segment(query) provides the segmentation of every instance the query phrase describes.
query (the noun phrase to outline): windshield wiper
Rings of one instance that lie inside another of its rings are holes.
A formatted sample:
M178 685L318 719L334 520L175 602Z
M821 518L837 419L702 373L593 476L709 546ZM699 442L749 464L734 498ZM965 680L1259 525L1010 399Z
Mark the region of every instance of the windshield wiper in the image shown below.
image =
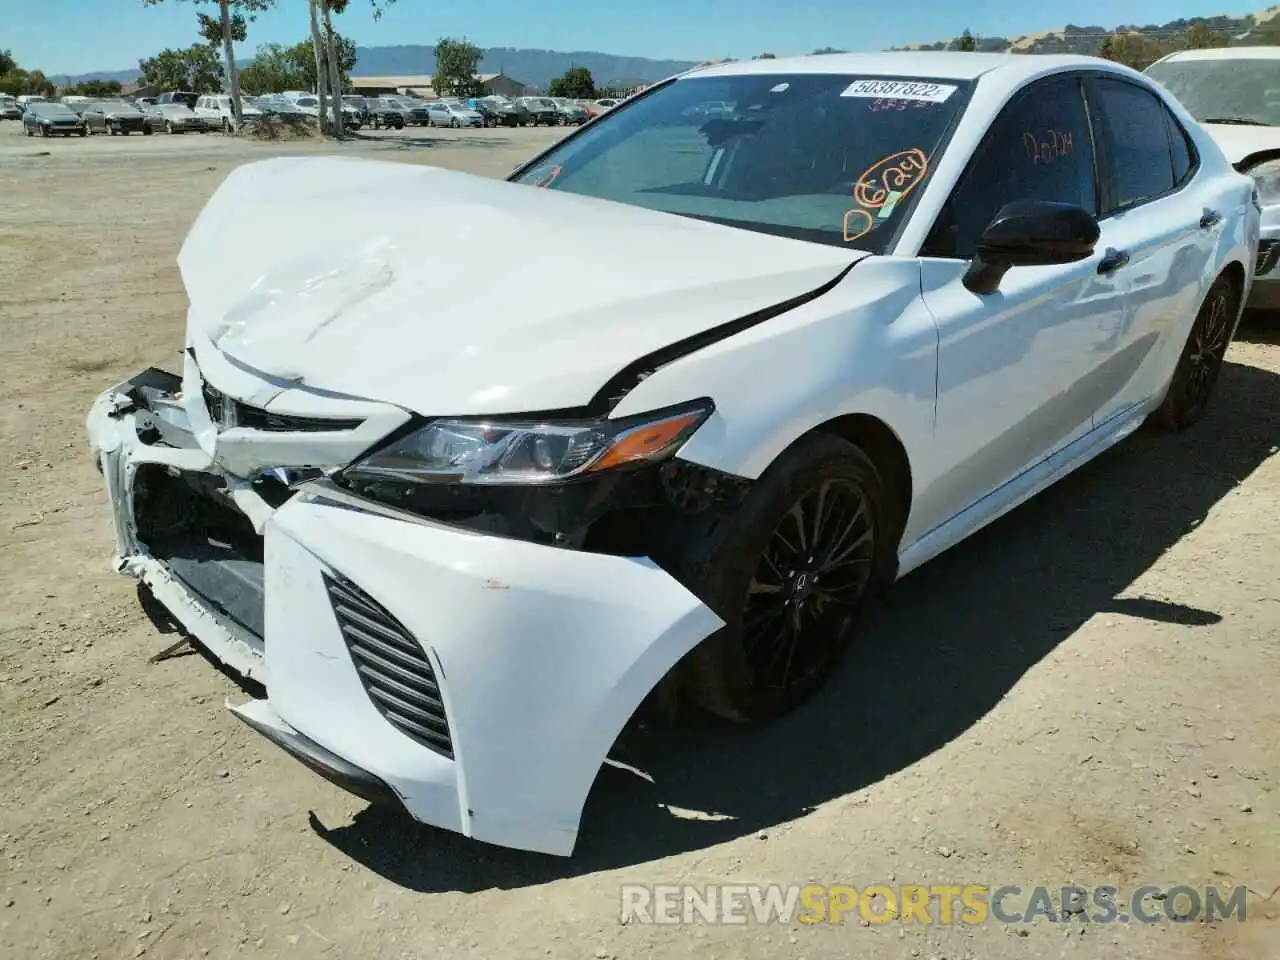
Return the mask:
M1223 117L1215 117L1205 118L1200 122L1205 123L1263 126L1266 127L1275 126L1275 124L1249 117L1243 116L1225 116Z

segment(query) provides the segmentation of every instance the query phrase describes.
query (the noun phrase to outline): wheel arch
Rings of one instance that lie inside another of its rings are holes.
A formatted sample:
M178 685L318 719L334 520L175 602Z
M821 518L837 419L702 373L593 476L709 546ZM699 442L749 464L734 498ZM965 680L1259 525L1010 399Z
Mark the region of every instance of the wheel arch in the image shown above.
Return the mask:
M809 433L824 433L840 437L859 447L872 461L880 473L894 510L891 542L896 546L906 526L913 497L913 481L911 461L905 445L891 426L879 417L865 413L851 413L836 417L814 427Z
M1247 276L1244 264L1235 258L1225 264L1220 274L1228 280L1232 285L1238 300L1238 304L1242 304Z

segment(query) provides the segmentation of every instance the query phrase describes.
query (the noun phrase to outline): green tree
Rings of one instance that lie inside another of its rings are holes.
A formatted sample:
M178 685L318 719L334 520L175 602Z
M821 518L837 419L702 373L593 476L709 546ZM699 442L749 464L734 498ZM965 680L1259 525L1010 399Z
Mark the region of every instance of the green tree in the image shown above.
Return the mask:
M182 50L165 49L155 56L138 61L144 84L168 90L183 90L202 93L220 90L222 86L222 74L217 55L207 44L199 43Z
M1206 23L1200 22L1194 24L1182 34L1179 40L1180 49L1211 49L1226 46L1223 38L1214 31Z
M1166 52L1159 41L1137 32L1114 33L1110 38L1110 44L1107 58L1126 65L1137 70L1143 70Z
M252 60L240 70L240 77L243 90L250 95L296 90L315 90L318 82L313 43L308 39L288 47L280 44L268 44L259 46ZM354 42L340 35L335 39L339 49L340 74L345 88L356 61L356 48Z
M310 41L305 41L289 49L280 44L268 44L259 46L252 60L240 70L239 77L243 93L255 95L311 88L314 82L315 66L311 53ZM303 48L310 70L310 76L299 67L293 54L299 47Z
M975 52L977 45L976 40L969 29L965 29L962 34L957 40L955 46L956 50L964 52Z
M547 91L551 96L578 99L594 99L598 96L592 75L586 67L572 67L560 77L552 80Z
M311 41L303 41L285 51L287 58L302 79L297 86L303 89L316 89L318 80L313 47ZM332 40L337 53L340 84L339 95L349 87L349 76L356 63L356 44L351 40L335 33Z
M437 94L466 97L478 95L481 91L477 76L483 52L479 47L464 39L442 38L435 47L436 69L433 79L433 87Z
M36 95L49 96L55 93L55 86L40 70L26 70L20 67L8 49L0 51L0 92L16 96L21 95Z
M757 55L752 58L758 60L763 59L776 59L776 56L774 54L765 52Z
M813 55L839 54L846 53L847 51L831 47L825 47L813 50Z
M1115 60L1113 35L1107 34L1101 41L1096 55L1101 58L1114 61Z
M101 98L107 98L121 95L123 85L118 81L87 80L81 83L61 88L60 93L65 96L83 96Z
M221 19L213 17L201 12L197 12L198 34L216 50L223 45L223 27ZM229 19L229 30L233 43L244 43L247 39L247 21L244 15L239 13L232 13Z

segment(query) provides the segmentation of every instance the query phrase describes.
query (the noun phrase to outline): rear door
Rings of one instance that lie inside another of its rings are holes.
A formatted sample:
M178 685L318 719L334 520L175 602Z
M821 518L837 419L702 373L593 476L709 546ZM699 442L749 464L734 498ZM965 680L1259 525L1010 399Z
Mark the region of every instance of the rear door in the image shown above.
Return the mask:
M1097 215L1100 200L1083 75L1067 74L1038 80L1014 95L992 125L937 220L921 252L923 300L938 324L939 340L935 458L930 472L937 480L923 507L922 522L943 523L1091 430L1094 411L1102 400L1095 377L1099 324L1121 324L1129 275L1122 265L1114 270L1107 251L1118 242L1105 226L1093 257L1072 264L1011 268L993 294L974 294L961 283L981 233L1004 204L1021 199L1071 203Z
M1098 144L1102 221L1113 246L1126 258L1131 292L1123 315L1100 317L1098 330L1099 384L1104 393L1094 424L1122 423L1133 409L1162 389L1171 369L1169 350L1161 349L1175 339L1178 350L1205 291L1206 272L1227 221L1195 177L1198 161L1186 132L1156 94L1143 85L1123 78L1098 74L1090 78L1086 88Z

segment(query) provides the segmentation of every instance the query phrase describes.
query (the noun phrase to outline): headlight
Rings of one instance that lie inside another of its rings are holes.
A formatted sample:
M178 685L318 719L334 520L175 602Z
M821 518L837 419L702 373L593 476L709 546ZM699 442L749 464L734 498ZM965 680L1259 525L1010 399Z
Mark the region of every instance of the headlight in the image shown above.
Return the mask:
M1280 202L1280 158L1264 162L1246 171L1255 181L1263 206L1269 206Z
M342 479L358 482L405 481L412 483L534 484L566 480L619 467L662 459L674 453L715 409L708 399L629 418L552 422L463 419L438 419L378 450L340 472Z

